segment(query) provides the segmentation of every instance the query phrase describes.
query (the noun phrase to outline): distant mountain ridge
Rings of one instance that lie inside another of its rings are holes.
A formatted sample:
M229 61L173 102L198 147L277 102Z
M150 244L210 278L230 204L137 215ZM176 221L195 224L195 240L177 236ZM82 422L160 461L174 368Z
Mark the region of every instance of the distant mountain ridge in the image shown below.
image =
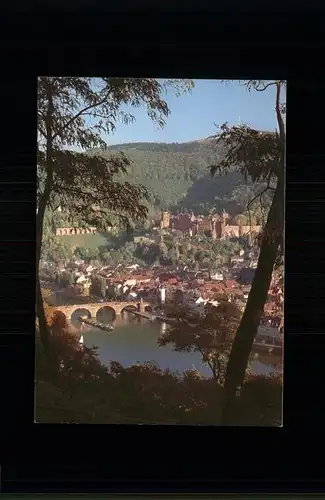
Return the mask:
M171 143L141 142L111 145L106 150L101 152L102 156L109 156L112 152L121 151L132 161L126 176L120 176L120 180L126 180L132 183L145 185L151 196L151 203L155 208L168 209L175 211L181 208L195 211L197 213L206 213L213 208L217 210L224 208L233 213L240 211L238 205L232 199L234 190L245 184L244 178L237 172L230 172L226 175L212 178L208 167L213 164L220 162L223 156L222 146L218 144L213 136L197 140L181 143ZM101 151L96 149L91 152L97 154Z

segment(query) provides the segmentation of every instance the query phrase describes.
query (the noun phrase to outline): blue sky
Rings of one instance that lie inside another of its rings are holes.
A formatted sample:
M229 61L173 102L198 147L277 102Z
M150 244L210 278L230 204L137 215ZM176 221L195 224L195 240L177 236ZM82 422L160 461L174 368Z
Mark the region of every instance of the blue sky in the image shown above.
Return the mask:
M195 80L195 86L191 93L177 97L169 90L166 96L166 100L169 106L171 113L166 122L165 128L160 131L147 115L145 107L137 108L128 108L124 110L130 112L136 117L136 122L126 125L118 123L114 134L104 137L109 145L114 144L133 142L184 142L203 138L216 133L214 123L221 124L227 121L231 124L236 124L240 121L254 128L265 130L276 130L276 120L274 108L275 96L275 86L270 87L263 92L249 91L237 82L226 83L216 80Z

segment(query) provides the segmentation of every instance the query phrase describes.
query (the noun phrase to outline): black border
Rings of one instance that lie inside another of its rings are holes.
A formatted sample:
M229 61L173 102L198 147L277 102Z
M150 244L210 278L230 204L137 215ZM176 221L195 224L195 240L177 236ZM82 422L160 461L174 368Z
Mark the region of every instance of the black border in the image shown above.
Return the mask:
M324 6L316 0L306 3L301 0L287 0L280 4L267 0L262 4L257 0L249 0L244 3L238 0L231 0L215 3L205 0L188 2L182 1L176 3L171 0L167 0L163 3L154 3L149 0L138 0L136 3L129 0L124 0L114 4L105 3L99 0L83 0L75 3L71 2L67 3L61 0L51 1L47 2L46 7L41 0L33 0L27 3L22 0L15 0L11 1L3 2L3 6L10 12L20 13L41 12L49 11L54 12L73 12L77 11L83 14L90 11L94 13L102 12L113 13L126 13L143 11L155 14L158 12L166 12L169 14L179 11L192 13L204 10L209 12L214 11L224 12L233 15L232 9L235 8L241 12L256 12L261 11L285 13L292 9L296 12L307 12L314 13L315 10L324 11Z
M323 186L319 183L324 174L323 136L324 82L314 76L323 60L317 18L302 31L292 17L282 17L272 30L265 28L266 14L256 12L248 30L244 23L252 17L235 18L232 24L223 17L191 15L148 17L150 15L97 17L98 29L93 32L93 18L79 19L75 13L73 25L68 14L43 18L29 15L16 19L16 29L9 30L2 54L7 66L2 79L2 133L0 194L2 284L0 294L1 368L1 415L4 421L1 434L2 491L41 491L42 487L56 492L68 478L72 488L120 491L139 489L155 490L220 491L311 491L322 487L323 468L317 449L322 450L323 400L322 379L319 375L323 362L324 342L321 300L323 296L323 223L322 214ZM33 424L34 318L35 284L35 226L36 76L46 74L102 74L108 71L114 75L229 78L270 77L288 78L286 239L285 372L284 427L280 429L120 426L54 426ZM84 41L91 34L97 39Z

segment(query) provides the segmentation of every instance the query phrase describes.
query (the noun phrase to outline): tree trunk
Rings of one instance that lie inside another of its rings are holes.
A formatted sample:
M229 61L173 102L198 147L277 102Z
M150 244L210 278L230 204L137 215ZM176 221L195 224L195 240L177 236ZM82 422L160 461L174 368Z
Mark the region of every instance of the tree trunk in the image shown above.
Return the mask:
M39 322L40 337L44 348L44 351L49 361L53 362L53 357L50 348L50 336L44 310L39 275L39 267L41 256L44 217L46 208L51 194L53 183L53 149L52 132L53 110L53 105L52 88L50 84L47 89L48 95L48 106L46 120L46 168L47 174L43 193L40 196L38 207L36 225L36 312Z
M279 245L281 241L283 228L283 210L284 186L281 178L277 184L272 203L268 216L267 223L263 234L258 263L244 313L233 343L227 366L226 374L224 402L221 419L221 425L234 425L236 413L237 393L241 388L244 381L248 360L263 312L265 303L267 299L269 287L271 282L274 264L276 260Z
M267 298L279 246L283 246L284 214L284 191L285 153L285 128L280 109L280 98L282 82L277 80L276 89L275 111L279 129L280 151L280 156L277 186L274 195L263 234L257 268L254 277L245 310L234 340L227 366L224 397L224 403L221 418L221 425L233 425L236 413L237 394L241 390L244 380L249 357L258 328Z
M36 313L38 318L39 324L39 328L41 341L43 345L44 351L49 360L51 356L50 351L50 336L45 315L43 304L39 274L39 268L41 252L42 242L43 227L43 223L45 208L45 204L40 202L39 205L36 225L37 223L36 250ZM42 204L44 207L43 209Z

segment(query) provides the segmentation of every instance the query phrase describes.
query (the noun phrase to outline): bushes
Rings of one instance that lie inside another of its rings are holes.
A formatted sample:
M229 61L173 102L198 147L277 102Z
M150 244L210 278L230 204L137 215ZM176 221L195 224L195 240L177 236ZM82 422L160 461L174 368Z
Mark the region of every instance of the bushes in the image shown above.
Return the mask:
M245 425L268 426L272 425L277 426L282 425L282 397L283 385L282 374L275 373L268 376L248 374L247 378L242 390L241 401L242 403L240 407L241 411L241 423Z
M51 331L52 346L60 360L60 369L54 381L38 337L36 337L36 418L37 422L104 423L218 425L223 389L212 379L203 379L197 371L187 371L182 378L168 370L161 370L154 362L125 368L117 361L112 362L108 370L99 361L95 350L80 345L76 337L64 325L62 316L54 314L51 308L46 307L46 312ZM238 406L238 425L280 425L281 419L282 389L282 378L278 376L267 377L247 375Z

